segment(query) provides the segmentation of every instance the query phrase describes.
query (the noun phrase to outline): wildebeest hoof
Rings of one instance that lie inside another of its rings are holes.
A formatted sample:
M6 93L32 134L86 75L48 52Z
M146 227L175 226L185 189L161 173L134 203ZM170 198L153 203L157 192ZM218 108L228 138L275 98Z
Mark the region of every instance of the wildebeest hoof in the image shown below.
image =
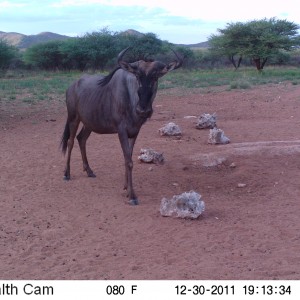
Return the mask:
M97 176L93 173L89 173L88 176L88 177L95 178Z
M70 180L70 176L64 175L63 179L66 181L69 181Z
M138 199L130 199L129 202L129 204L134 206L139 204Z

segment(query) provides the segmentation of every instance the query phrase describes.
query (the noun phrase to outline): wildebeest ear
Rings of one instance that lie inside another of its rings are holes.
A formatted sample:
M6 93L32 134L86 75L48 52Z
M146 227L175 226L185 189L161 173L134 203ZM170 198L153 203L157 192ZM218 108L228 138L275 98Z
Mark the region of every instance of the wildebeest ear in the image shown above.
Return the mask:
M120 61L119 64L120 67L124 70L130 72L134 74L137 74L138 69L137 66L131 63L128 63L124 61Z
M170 71L171 71L180 67L182 64L183 63L175 61L173 62L172 62L167 65L167 70Z
M183 57L175 52L173 49L171 49L175 55L177 59L177 60L172 62L167 65L168 72L169 71L171 71L180 67L183 63L184 57Z
M180 67L182 63L180 62L175 61L173 62L172 62L167 65L159 72L159 76L157 77L161 77L168 73L168 72L178 68Z

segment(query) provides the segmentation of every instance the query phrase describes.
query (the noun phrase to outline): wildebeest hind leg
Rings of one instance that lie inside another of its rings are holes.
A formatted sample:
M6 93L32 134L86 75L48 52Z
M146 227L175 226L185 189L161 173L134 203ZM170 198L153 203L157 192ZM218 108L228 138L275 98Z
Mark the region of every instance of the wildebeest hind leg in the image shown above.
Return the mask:
M84 126L83 126L80 132L77 136L77 139L80 147L83 163L83 170L87 172L88 177L96 177L89 165L86 152L86 142L91 133L91 130L88 129Z
M74 141L76 134L80 121L79 119L75 117L72 121L68 120L68 121L67 125L69 126L69 130L70 134L67 144L68 151L67 154L67 161L64 175L64 179L66 180L70 180L70 167L71 153L74 145Z

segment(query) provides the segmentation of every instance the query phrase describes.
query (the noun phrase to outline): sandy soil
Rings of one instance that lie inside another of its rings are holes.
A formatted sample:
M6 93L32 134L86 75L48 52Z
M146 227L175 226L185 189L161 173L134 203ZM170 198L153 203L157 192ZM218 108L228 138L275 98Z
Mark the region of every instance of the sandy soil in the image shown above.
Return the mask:
M83 171L78 144L74 147L71 165L72 181L64 182L63 177L65 159L58 148L66 117L65 106L51 103L29 107L12 106L1 103L0 118L1 163L0 184L0 279L300 279L300 87L289 84L259 86L248 90L225 91L225 88L191 90L187 91L174 89L159 92L154 104L154 114L141 130L134 152L134 185L141 204L135 207L126 204L127 200L123 191L123 158L116 134L103 136L92 134L88 142L88 158L97 178L88 178ZM159 210L161 199L190 190L200 193L206 205L206 212L196 220L175 219L161 216ZM231 140L230 145L208 145L208 131L195 129L196 118L190 117L213 112L217 113L217 124ZM152 165L139 163L137 159L140 149L148 147L164 153L166 161L164 165ZM184 133L181 139L161 137L157 130L170 121L179 125ZM237 187L241 182L245 187Z

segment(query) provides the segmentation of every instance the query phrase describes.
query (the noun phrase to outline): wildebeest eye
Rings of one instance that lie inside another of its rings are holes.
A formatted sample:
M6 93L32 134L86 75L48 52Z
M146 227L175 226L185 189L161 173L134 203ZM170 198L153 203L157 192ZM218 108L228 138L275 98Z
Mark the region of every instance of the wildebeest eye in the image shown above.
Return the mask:
M158 80L158 76L156 75L155 76L154 75L152 79L154 80L152 81L157 81Z
M151 76L151 81L157 81L159 77L158 74L157 75L156 73Z
M139 75L140 74L134 74L139 85L141 85L141 79Z

